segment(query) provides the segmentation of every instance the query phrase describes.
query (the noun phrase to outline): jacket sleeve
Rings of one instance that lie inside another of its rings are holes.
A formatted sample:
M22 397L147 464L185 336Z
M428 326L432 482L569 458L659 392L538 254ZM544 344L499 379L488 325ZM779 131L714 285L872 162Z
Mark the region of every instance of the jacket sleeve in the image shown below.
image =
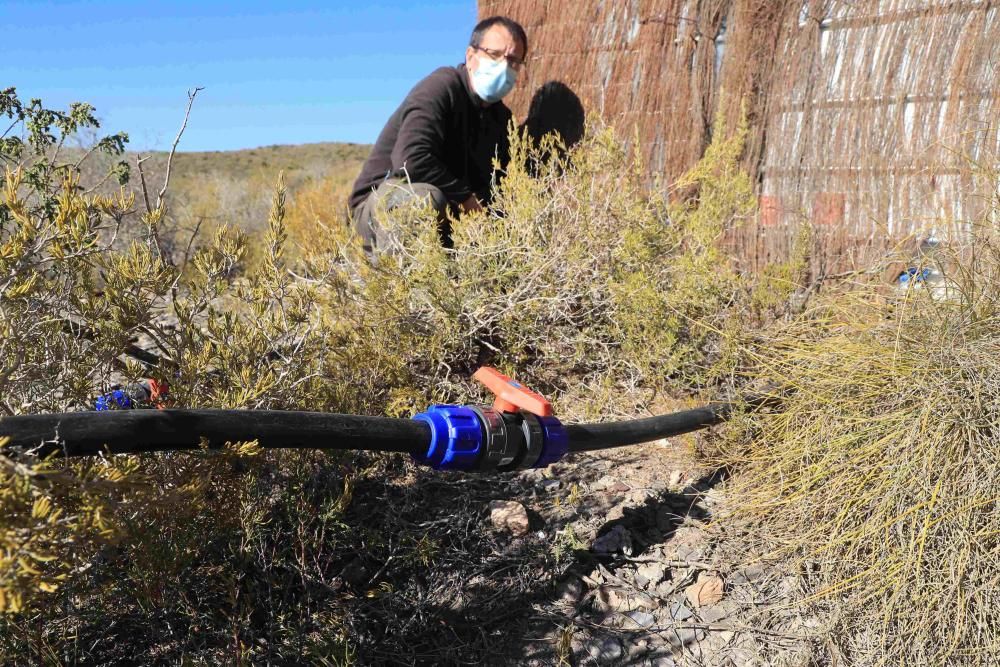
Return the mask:
M432 74L417 84L404 101L400 121L400 127L391 157L394 172L404 169L412 182L428 183L441 189L449 201L464 202L472 192L468 183L459 175L454 174L445 163L445 128L457 102L454 87L449 84L450 75L439 71Z

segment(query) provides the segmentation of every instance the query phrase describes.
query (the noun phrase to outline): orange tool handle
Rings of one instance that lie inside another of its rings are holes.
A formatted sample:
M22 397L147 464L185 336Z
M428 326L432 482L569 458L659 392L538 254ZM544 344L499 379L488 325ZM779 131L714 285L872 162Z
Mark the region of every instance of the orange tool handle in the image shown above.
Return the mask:
M165 409L166 405L165 402L168 396L169 388L167 382L158 380L151 378L147 378L150 394L150 403L154 405L157 409Z
M494 409L500 412L515 412L522 410L538 416L553 416L552 406L545 398L521 385L493 368L484 366L475 372L473 377L487 387L496 397L493 405Z

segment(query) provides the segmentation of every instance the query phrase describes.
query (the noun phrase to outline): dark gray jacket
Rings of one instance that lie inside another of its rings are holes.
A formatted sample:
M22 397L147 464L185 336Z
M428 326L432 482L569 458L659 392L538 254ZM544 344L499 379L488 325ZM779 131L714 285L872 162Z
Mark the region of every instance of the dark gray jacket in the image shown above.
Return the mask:
M472 91L464 64L457 67L444 67L437 69L413 88L385 125L354 186L348 205L354 210L388 175L402 176L404 168L411 182L431 184L442 190L450 202L462 203L474 192L482 203L489 203L493 158L497 157L504 168L509 160L508 124L513 114L502 102L483 107L481 99Z

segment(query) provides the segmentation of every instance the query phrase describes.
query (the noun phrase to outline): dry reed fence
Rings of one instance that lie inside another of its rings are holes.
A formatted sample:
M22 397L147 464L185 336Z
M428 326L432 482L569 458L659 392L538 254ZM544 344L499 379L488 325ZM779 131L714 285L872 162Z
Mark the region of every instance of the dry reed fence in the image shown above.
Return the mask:
M801 314L732 342L741 358L734 376L774 388L783 405L731 422L714 462L738 471L728 485L733 513L718 522L739 559L762 560L790 575L802 588L763 600L816 615L813 638L830 665L1000 665L1000 628L996 621L1000 575L1000 467L997 463L1000 326L1000 136L1000 86L1000 3L995 1L871 0L532 3L516 1L481 2L481 13L507 12L525 21L535 42L529 84L560 78L627 137L636 125L650 172L671 183L710 135L705 119L717 104L731 119L746 109L751 126L743 163L755 177L758 214L727 234L727 242L743 268L760 269L792 254L795 237L812 239L808 279L882 264L883 256L911 260L898 250L905 239L932 234L947 242L921 266L944 273L946 289L891 290L877 273L812 295ZM754 612L764 627L772 609L761 602Z
M760 211L755 219L730 232L727 240L741 265L752 270L788 256L798 228L805 223L813 227L811 269L814 276L863 266L911 234L963 235L966 230L950 223L978 218L996 184L977 177L983 162L996 162L998 153L1000 5L996 0L665 0L606 3L590 1L480 0L480 16L505 13L525 23L532 43L526 81L513 98L513 109L523 118L536 88L550 80L561 80L578 94L587 110L619 128L624 140L631 141L635 127L650 176L669 183L700 157L709 138L713 109L721 101L731 122L745 103L751 126L745 161L756 178Z

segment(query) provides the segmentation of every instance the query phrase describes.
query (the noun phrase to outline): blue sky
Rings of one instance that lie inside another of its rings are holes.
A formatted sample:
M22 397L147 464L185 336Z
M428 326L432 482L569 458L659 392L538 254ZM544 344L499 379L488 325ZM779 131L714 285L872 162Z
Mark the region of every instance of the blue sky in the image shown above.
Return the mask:
M105 131L128 131L131 149L168 149L182 120L187 88L201 86L180 150L226 150L273 144L327 141L374 142L383 124L412 85L436 67L460 63L477 11L475 0L395 0L379 2L256 1L226 2L212 0L167 2L131 0L78 1L0 0L0 22L4 26L0 49L0 88L14 86L23 100L38 96L49 107L63 108L73 100L94 104Z

